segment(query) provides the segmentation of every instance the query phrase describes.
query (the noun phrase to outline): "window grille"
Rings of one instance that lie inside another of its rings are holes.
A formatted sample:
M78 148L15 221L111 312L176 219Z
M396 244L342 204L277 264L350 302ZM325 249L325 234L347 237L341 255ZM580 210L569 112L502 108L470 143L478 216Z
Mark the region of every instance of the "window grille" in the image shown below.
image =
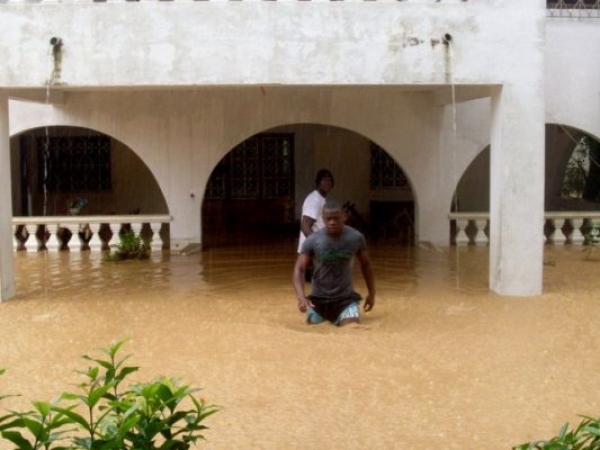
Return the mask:
M110 138L106 136L38 136L36 140L36 145L42 157L38 159L41 165L40 170L42 174L47 170L45 184L49 193L64 193L88 191L108 191L112 187L110 143ZM46 167L43 166L46 159Z
M370 154L370 186L371 190L391 190L409 188L408 181L402 170L394 160L390 157L388 153L376 144L371 143Z
M252 137L240 144L227 154L214 170L207 186L205 198L210 199L273 199L293 196L294 179L293 174L293 134L260 134Z

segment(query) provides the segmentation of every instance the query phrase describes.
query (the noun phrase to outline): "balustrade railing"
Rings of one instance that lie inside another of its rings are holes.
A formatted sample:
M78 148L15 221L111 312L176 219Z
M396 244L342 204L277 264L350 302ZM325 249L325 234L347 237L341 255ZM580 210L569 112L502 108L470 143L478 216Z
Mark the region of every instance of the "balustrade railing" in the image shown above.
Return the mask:
M600 18L600 0L547 0L547 17L558 18Z
M108 250L119 242L119 233L130 230L141 236L145 241L149 242L153 251L168 248L168 231L165 227L171 222L171 217L167 215L125 215L121 216L57 216L13 217L14 241L14 251L26 250L39 251L45 250L52 251L77 249L82 250Z
M545 223L543 231L546 243L560 245L565 244L582 245L585 241L585 235L594 225L600 225L600 212L567 211L545 212ZM451 229L451 244L458 245L487 245L489 241L489 213L469 212L450 213L449 217Z

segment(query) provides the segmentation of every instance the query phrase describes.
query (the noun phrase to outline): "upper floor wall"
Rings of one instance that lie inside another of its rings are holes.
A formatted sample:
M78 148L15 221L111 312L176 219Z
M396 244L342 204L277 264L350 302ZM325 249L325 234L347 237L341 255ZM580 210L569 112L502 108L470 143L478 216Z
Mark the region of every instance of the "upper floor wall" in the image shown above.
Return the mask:
M499 84L527 83L543 79L545 0L498 0L482 2L463 0L413 0L397 1L374 1L305 2L301 1L107 2L6 2L0 9L0 26L5 30L0 51L0 87L44 89L48 84L65 89L184 87L190 86L256 84L327 85L381 84L398 85Z
M548 18L546 26L546 59L545 76L546 123L572 126L600 138L600 102L598 98L600 90L600 62L597 57L600 51L600 19L564 18Z

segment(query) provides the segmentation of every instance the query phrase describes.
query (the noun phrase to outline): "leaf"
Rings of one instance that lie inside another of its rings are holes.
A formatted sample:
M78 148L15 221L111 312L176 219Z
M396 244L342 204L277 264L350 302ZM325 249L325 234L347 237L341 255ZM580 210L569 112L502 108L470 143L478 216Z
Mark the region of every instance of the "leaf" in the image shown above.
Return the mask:
M67 408L56 406L52 406L52 410L64 415L70 419L74 423L78 424L84 428L84 429L89 431L90 427L86 419L82 416Z
M569 424L568 422L563 424L558 433L559 438L560 437L564 437L568 429Z
M21 435L21 433L17 431L5 431L1 433L3 438L7 439L8 441L12 442L17 446L18 450L33 450L33 447L31 443Z
M38 401L33 403L34 406L39 413L44 417L49 415L51 411L51 406L49 403L45 402Z
M88 407L92 408L96 406L100 399L104 397L109 390L115 385L111 382L97 388L93 390L89 393L88 397L85 402Z
M25 416L24 418L23 416L23 423L26 428L30 431L32 435L37 437L40 436L43 430L43 423Z
M139 370L139 367L135 366L127 366L129 367L125 367L119 372L118 373L117 378L122 379L126 377L126 376Z

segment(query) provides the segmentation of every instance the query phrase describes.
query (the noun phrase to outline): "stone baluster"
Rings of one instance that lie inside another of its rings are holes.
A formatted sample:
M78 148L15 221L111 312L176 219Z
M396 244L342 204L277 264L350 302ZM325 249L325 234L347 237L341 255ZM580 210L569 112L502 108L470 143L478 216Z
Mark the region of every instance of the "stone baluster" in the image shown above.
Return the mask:
M475 234L474 239L476 245L488 245L488 239L486 235L484 230L487 225L487 219L477 219L473 222L475 222L476 230Z
M77 230L73 233L78 237L80 244L80 251L89 250L88 244L87 243L89 239L89 234L90 236L91 232L88 225L86 224L80 224L77 226Z
M46 239L46 230L45 225L36 225L35 228L35 234L34 232L36 243L37 243L36 247L36 251L41 251L46 249L45 243Z
M162 249L162 240L160 234L160 232L162 224L160 223L150 223L149 225L151 230L153 234L152 235L151 247L152 251L161 251Z
M569 239L570 243L577 245L581 245L584 241L585 238L581 232L581 228L583 224L584 218L571 218L570 220L573 229Z
M40 248L49 251L57 251L60 246L59 241L57 237L57 233L59 226L58 224L49 223L42 227L44 230L47 237L44 243L43 242Z
M110 233L110 237L107 243L108 249L112 251L112 247L118 244L119 240L119 234L121 225L118 223L114 223L112 224L108 224L108 226Z
M469 238L466 233L466 229L469 223L469 219L456 219L456 226L455 245L460 246L469 244Z
M143 226L143 224L138 222L136 222L130 224L132 230L136 236L139 236Z
M29 237L29 233L25 224L21 225L16 225L15 228L14 239L15 237L14 244L14 250L20 251L27 250L26 243Z
M559 218L553 218L549 220L551 220L552 230L550 231L549 238L550 242L556 244L564 244L567 242L567 238L564 233L562 229L565 223L565 219Z
M91 237L88 243L90 250L95 251L102 250L102 246L103 244L99 234L101 223L90 223L89 226L91 233Z
M58 225L56 235L57 240L58 244L58 250L64 250L62 249L68 250L69 248L68 244L69 244L70 239L64 240L63 241L65 230L67 228L65 228L60 225Z

